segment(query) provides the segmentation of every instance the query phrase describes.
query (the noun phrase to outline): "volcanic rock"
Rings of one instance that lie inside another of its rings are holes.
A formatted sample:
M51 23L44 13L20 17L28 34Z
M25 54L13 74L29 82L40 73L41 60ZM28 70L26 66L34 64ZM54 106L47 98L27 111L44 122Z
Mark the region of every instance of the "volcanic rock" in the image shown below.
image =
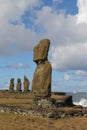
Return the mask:
M24 78L24 84L23 82L24 86L24 92L28 92L29 91L29 87L30 83L27 77L25 75Z
M35 97L50 97L51 95L51 78L52 68L50 62L48 60L48 52L50 44L50 41L48 39L44 39L42 40L41 40L39 44L34 48L34 61L36 62L37 66L33 77L32 90L33 93Z
M21 88L22 82L21 84L21 79L19 77L17 80L16 92L21 92L22 91Z
M14 78L11 78L10 81L9 92L14 92Z
M33 60L37 63L39 62L37 61L43 61L47 60L48 53L50 44L50 41L47 39L43 39L43 41L42 39L36 47L35 45L34 52L34 56Z

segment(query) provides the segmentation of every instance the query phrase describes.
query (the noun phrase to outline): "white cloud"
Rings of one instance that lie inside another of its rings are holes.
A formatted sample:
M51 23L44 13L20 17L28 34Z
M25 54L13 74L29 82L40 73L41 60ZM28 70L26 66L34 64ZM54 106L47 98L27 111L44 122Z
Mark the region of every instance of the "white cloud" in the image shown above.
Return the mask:
M71 44L73 45L62 46L55 48L53 48L52 53L52 65L54 69L66 70L70 70L70 69L74 70L79 69L86 70L87 68L87 44Z
M75 73L75 75L80 76L87 76L87 71L81 70L76 70Z
M13 68L18 69L24 69L29 68L29 65L21 63L17 63L19 64L15 64L14 63Z
M25 11L29 8L31 8L38 5L39 4L39 0L14 0L16 1L8 0L0 0L0 20L5 19L6 20L10 20L8 19L14 20L18 19L18 21L21 16L22 14L23 16L24 11Z
M49 6L44 6L40 9L35 10L31 9L36 6L39 6L39 0L14 0L16 1L8 0L0 0L0 49L0 55L9 55L15 53L15 54L19 52L27 51L31 50L36 43L37 39L45 38L49 38L51 42L51 46L52 48L51 52L52 56L52 63L53 69L58 69L63 70L74 69L85 70L87 67L87 26L86 22L78 24L78 20L81 18L82 20L82 14L84 14L85 16L84 22L86 20L86 9L86 0L78 0L77 3L78 9L79 11L77 15L65 15L64 12L56 12L53 7ZM36 19L34 19L33 23L33 29L27 28L26 30L24 23L22 23L21 18L21 17L28 8L30 12L31 11L34 11ZM16 25L10 23L12 20L13 22L16 20L20 23ZM36 31L39 30L38 33L35 32L34 27L35 27ZM85 7L83 10L84 2L85 3Z
M12 68L17 69L27 69L28 68L29 70L29 65L27 64L22 63L19 63L15 64L9 64L5 66L0 66L0 69L6 69L4 68L8 69Z
M32 48L36 38L36 34L32 31L29 29L26 30L24 26L25 25L15 25L17 26L11 25L5 25L4 31L2 27L2 33L0 33L1 34L0 37L1 41L0 42L0 54L5 55L13 54L13 53L17 54L19 51L19 54L22 50L22 52L24 51L28 51L32 49L30 48Z
M69 44L73 44L85 42L87 41L87 25L85 24L77 24L77 15L71 16L73 15L68 15L66 16L63 12L57 13L56 12L52 7L51 7L46 6L41 9L43 10L38 11L37 15L38 17L37 22L36 20L36 24L42 25L42 28L43 26L44 30L46 30L44 35L43 36L43 37L48 36L51 40L52 43L57 45L58 46L63 44L64 45Z
M43 10L38 11L37 15L38 17L36 24L41 24L45 31L46 32L39 36L42 38L47 37L51 40L52 45L51 43L52 48L51 52L52 56L52 65L54 69L66 70L70 69L74 70L79 69L85 70L87 67L87 24L85 23L78 24L77 22L78 18L78 15L66 15L62 12L63 13L56 13L56 11L51 7L46 6L41 9ZM80 8L80 6L77 7Z
M57 2L62 3L62 0L53 0L53 2Z
M78 19L77 23L86 23L87 25L87 0L77 0L78 12Z
M66 73L65 72L64 79L65 81L69 81L70 79L70 75Z
M32 10L33 7L38 6L39 6L39 0L14 0L16 1L8 0L0 0L0 55L7 55L15 53L15 54L22 51L28 51L32 49L33 45L35 42L37 38L36 33L32 30L28 28L27 30L24 25L21 21L21 18L25 11L28 10ZM11 24L11 22L16 22L14 21L18 21L19 24L17 25ZM15 48L14 49L13 44L15 44Z

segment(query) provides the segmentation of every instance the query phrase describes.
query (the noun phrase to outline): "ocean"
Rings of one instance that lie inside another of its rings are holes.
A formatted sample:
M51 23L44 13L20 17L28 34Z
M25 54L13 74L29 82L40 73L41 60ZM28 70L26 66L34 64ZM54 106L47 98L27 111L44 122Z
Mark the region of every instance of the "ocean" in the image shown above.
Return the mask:
M73 103L73 104L78 105L80 105L84 107L87 107L87 92L75 92L73 93L67 93L67 95L72 95Z

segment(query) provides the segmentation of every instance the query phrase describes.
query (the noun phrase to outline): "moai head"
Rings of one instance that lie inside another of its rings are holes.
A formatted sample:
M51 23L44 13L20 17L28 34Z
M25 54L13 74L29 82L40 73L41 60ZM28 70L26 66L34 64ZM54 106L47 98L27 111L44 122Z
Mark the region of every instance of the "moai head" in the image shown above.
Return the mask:
M33 59L37 64L42 61L47 60L49 47L50 45L50 40L48 39L44 39L40 41L38 45L34 47L34 58Z
M17 83L21 82L21 79L19 77L17 80Z
M11 78L10 81L10 83L14 83L14 78Z
M27 81L28 79L24 74L24 81Z

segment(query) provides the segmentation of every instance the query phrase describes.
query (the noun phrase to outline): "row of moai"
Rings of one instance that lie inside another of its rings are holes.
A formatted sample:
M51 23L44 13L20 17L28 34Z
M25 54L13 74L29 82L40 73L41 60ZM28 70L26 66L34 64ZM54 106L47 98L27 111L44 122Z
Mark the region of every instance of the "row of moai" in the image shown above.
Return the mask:
M37 65L36 69L34 73L32 84L32 92L35 98L41 97L40 98L50 97L51 95L51 83L52 69L51 65L48 59L48 53L50 45L50 40L48 39L42 39L34 48L34 55L33 60ZM29 90L29 81L25 75L24 77L24 90L25 92ZM21 90L21 81L19 78L17 81L16 92L20 92ZM14 91L14 79L12 78L10 82L9 92L10 90L10 92Z
M29 87L30 83L27 77L25 76L24 75L24 80L23 84L24 88L24 92L29 92ZM20 78L17 79L16 92L22 92L21 85L22 87L22 83ZM11 78L10 81L9 92L14 92L15 91L14 88L15 84L14 86L14 78Z

